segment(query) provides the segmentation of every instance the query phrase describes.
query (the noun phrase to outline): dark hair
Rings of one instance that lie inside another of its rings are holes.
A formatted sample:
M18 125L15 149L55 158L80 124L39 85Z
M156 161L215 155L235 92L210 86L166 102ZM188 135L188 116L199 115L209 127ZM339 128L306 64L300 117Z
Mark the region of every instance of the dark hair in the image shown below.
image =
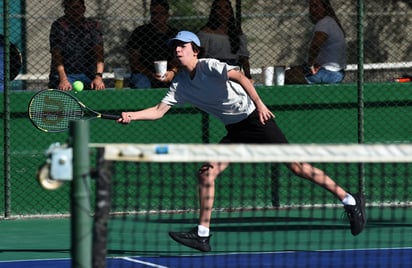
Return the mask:
M168 12L170 8L168 0L152 0L150 6L159 5L166 9Z
M231 47L231 52L235 54L236 54L240 47L240 37L238 37L242 34L242 30L241 27L237 22L234 16L234 13L232 5L230 1L226 0L229 3L231 11L231 17L229 18L228 33L229 38ZM208 21L206 25L206 27L210 27L209 28L214 30L218 28L219 27L221 22L217 19L216 11L218 3L221 0L214 0L212 4L210 13Z
M63 0L63 1L62 5L64 9L68 8L68 6L73 2L77 0ZM81 5L85 6L85 0L78 0L83 4Z
M337 17L335 12L330 2L330 0L320 0L325 10L326 15L332 17L336 22L341 29L344 34L345 34L345 32L338 18Z
M205 51L204 47L198 46L193 42L191 42L192 47L193 51L198 53L198 56L196 57L200 58L204 58L205 56Z

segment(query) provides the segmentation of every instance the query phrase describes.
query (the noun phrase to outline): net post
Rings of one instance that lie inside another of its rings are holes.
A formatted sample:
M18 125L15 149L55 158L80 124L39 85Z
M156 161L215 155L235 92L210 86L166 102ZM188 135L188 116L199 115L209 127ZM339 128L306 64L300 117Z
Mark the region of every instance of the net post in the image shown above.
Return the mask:
M106 161L104 158L104 148L98 148L97 153L97 169L95 207L95 211L93 227L92 264L92 268L105 268L106 266L107 247L108 225L110 213L111 199L111 195L112 161Z
M71 244L72 268L85 268L91 266L91 244L92 240L91 229L92 220L91 216L90 199L90 178L88 145L89 141L89 128L88 121L84 120L70 122L70 142L73 148L73 178L71 186Z

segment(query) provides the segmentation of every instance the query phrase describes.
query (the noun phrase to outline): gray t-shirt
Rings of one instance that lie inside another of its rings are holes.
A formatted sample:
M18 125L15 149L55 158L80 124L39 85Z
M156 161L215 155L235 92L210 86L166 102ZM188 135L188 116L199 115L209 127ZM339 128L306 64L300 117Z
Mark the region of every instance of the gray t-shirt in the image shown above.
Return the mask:
M329 70L333 71L337 71L342 70L346 68L346 44L344 34L343 32L334 19L328 16L318 21L314 27L313 32L325 32L328 36L327 40L322 46L320 50L319 54L316 60L321 66Z
M254 103L240 84L229 80L227 72L233 69L238 69L238 66L231 66L214 59L199 59L196 69L196 73L193 79L190 78L189 73L185 70L178 72L176 76L172 82L166 95L162 100L163 103L173 106L173 105L189 103L203 111L214 116L226 125L239 122L248 117L256 108Z

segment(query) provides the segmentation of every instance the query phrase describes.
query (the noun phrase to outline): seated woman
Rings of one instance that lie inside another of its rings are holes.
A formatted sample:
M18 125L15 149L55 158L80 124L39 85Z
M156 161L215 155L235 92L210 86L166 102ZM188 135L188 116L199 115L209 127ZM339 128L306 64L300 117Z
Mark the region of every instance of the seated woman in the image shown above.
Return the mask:
M346 47L344 31L331 5L329 0L309 0L309 6L310 20L314 23L313 34L307 55L306 61L303 65L290 68L285 73L285 84L316 84L339 83L344 79L346 64Z
M239 66L247 77L251 79L249 60L249 52L247 48L247 41L246 37L243 33L241 27L236 22L233 9L230 0L215 0L212 4L211 10L207 24L199 31L198 36L205 50L205 58L214 58L235 66Z

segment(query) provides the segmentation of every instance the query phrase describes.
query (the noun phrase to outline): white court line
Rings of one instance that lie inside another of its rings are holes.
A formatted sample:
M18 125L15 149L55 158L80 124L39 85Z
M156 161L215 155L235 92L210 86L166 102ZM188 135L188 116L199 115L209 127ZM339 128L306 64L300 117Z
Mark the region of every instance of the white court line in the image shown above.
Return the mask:
M223 253L209 254L205 257L216 256L238 255L257 255L278 254L292 254L306 252L310 253L313 252L317 253L318 252L332 252L353 251L377 251L398 250L412 250L412 247L394 247L392 248L388 247L384 247L382 248L350 248L344 249L346 248L340 249L326 249L304 250L295 250L275 251L253 252L235 252ZM186 255L182 254L184 255L178 255L181 257L193 257L194 255ZM197 256L202 256L200 255L195 255Z
M155 264L153 263L146 262L131 258L127 257L122 257L124 258L120 258L120 259L132 262L137 263L143 264L151 267L162 268L168 268L170 267Z

